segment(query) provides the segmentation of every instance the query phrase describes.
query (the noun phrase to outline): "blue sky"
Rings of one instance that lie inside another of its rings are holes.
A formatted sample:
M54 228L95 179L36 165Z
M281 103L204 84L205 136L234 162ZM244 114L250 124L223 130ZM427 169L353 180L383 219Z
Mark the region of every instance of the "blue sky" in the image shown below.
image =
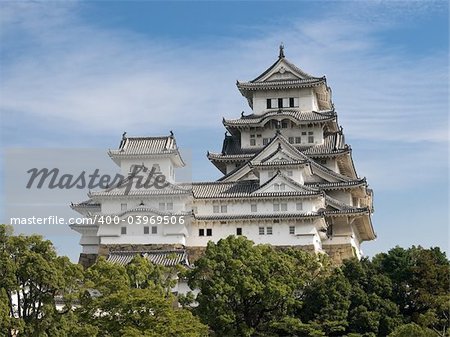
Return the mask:
M360 176L366 176L375 193L375 213L372 219L379 239L362 245L366 254L371 255L398 245L439 246L448 252L448 14L448 1L381 1L201 2L1 2L0 7L0 99L2 148L88 148L105 149L116 147L124 129L131 135L164 135L173 129L179 146L192 152L194 181L219 179L219 172L205 158L206 150L220 151L224 132L221 122L223 116L230 118L250 110L236 88L235 81L252 79L272 64L277 55L279 42L284 41L287 58L306 71L317 76L326 75L333 92L333 99L348 142L352 147L356 167ZM29 228L53 240L59 251L75 259L79 252L78 235L66 228L53 231Z

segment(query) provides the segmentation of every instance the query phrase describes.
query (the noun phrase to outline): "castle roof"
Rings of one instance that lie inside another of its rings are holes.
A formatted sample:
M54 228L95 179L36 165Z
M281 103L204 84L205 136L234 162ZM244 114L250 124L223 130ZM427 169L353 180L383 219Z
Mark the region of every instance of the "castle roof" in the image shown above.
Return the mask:
M130 263L136 255L140 255L140 256L145 258L152 263L159 265L168 266L174 266L180 264L185 265L189 265L187 253L184 249L180 249L176 250L158 250L136 251L116 251L110 252L107 258L107 262L116 263L122 265L126 265Z
M295 88L314 88L320 96L322 105L326 108L331 108L330 95L325 76L321 77L316 77L309 74L302 70L286 59L284 51L279 54L278 59L267 69L261 74L252 80L247 82L243 82L237 81L237 86L242 95L247 98L247 99L251 108L253 105L253 92L259 90L281 90Z
M267 183L260 185L258 180L242 180L244 181L218 182L205 182L195 183L192 185L193 189L193 194L195 199L220 199L225 198L229 199L244 198L248 199L257 198L276 198L299 197L308 197L321 195L321 192L312 188L307 187L296 191L259 192ZM275 178L274 176L271 180Z
M334 110L326 110L317 112L315 111L306 112L299 109L288 108L282 108L275 111L273 110L268 110L260 114L253 114L236 119L223 119L223 124L228 127L249 127L262 126L270 120L275 119L279 120L285 118L289 119L299 124L302 122L312 123L317 122L322 123L336 119L336 114Z
M108 151L109 156L117 163L120 163L120 158L127 157L158 157L171 156L180 166L184 166L184 163L179 152L173 133L168 136L148 137L126 137L126 133L124 133L118 149Z

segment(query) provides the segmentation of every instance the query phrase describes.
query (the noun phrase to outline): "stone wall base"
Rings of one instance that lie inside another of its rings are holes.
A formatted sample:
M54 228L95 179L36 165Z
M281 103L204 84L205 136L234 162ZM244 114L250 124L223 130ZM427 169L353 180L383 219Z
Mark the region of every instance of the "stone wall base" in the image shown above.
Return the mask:
M180 244L112 244L110 245L100 245L98 254L102 256L107 256L110 252L119 251L133 251L140 252L152 250L165 250L182 249L186 248Z
M338 265L342 265L343 261L357 256L352 245L348 244L338 244L336 245L323 245L322 247L324 251L328 254L334 263Z
M205 253L206 249L206 247L194 247L190 246L192 247L186 247L186 249L188 256L189 263L192 264L196 261Z
M96 254L92 254L80 253L78 264L82 265L85 269L91 266L96 262L98 255Z
M163 250L186 249L188 256L189 264L195 263L206 251L206 247L185 247L179 244L148 244L144 245L140 244L116 244L114 245L100 245L98 254L89 254L81 253L79 259L79 264L86 268L88 268L96 262L98 256L107 256L110 252L119 251L135 251L137 252L153 250ZM329 255L333 262L337 265L341 265L344 260L352 258L356 256L353 247L349 244L340 244L336 245L322 245L323 251ZM314 245L306 245L304 246L273 246L277 249L285 249L290 248L303 250L312 253L316 252Z

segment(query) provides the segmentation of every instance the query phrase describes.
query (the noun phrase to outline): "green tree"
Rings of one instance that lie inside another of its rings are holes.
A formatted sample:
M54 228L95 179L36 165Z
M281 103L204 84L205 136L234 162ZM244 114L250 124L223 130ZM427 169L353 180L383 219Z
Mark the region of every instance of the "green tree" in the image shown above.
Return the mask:
M392 248L388 253L379 254L373 258L373 262L379 272L385 275L392 280L393 288L393 300L399 305L400 311L405 318L405 322L413 322L431 329L439 336L448 336L449 332L449 323L450 297L449 293L450 285L449 279L450 271L450 263L443 252L437 247L428 249L414 246L408 249L404 249L399 247Z
M166 291L167 277L163 272L164 268L156 266L141 257L135 257L131 264L125 267L117 264L108 263L104 258L100 258L97 263L86 270L86 291L81 298L81 305L75 312L81 321L86 322L97 329L99 337L121 337L125 336L132 337L168 337L172 336L189 337L199 337L208 335L208 329L188 310L175 307L176 298Z
M26 236L22 235L14 236L11 227L4 225L0 225L0 272L2 276L0 280L0 336L10 336L12 331L18 331L24 336L65 336L71 324L69 317L70 309L78 295L79 286L83 277L82 268L76 264L72 264L67 257L58 257L51 242L36 235ZM55 300L57 296L64 302L66 308L57 312Z
M326 260L321 262L317 257L303 251L290 249L282 250L276 250L268 245L257 245L243 237L231 236L216 243L209 242L205 253L196 263L194 268L188 275L189 284L191 288L197 288L201 291L197 298L198 306L195 310L204 323L208 324L218 336L269 336L269 329L272 324L283 319L300 306L304 289L312 283L315 278L325 270Z
M388 337L434 337L437 335L432 330L425 328L421 327L418 325L414 323L410 323L408 324L402 325L395 329L395 331L391 333Z
M318 282L313 283L305 292L303 307L300 314L301 319L305 322L307 322L321 331L327 336L342 336L348 325L348 313L350 306L350 302L351 288L350 283L339 269L335 269L333 273L328 277L319 279Z
M380 273L369 259L365 258L360 261L353 259L345 261L341 268L351 287L348 321L349 326L347 331L350 333L372 334L374 336L386 336L402 323L402 318L399 312L398 305L392 300L393 294L393 288L392 281L386 276Z

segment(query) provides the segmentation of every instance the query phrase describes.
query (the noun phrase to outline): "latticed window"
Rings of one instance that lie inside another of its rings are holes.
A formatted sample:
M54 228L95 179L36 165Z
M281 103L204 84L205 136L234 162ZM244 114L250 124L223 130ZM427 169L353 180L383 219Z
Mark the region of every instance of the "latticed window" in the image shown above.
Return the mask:
M265 228L263 227L259 227L259 235L264 235L265 233Z
M267 227L266 230L266 234L268 235L272 235L273 233L272 227Z
M295 226L289 226L289 234L293 235L294 233L295 235Z

